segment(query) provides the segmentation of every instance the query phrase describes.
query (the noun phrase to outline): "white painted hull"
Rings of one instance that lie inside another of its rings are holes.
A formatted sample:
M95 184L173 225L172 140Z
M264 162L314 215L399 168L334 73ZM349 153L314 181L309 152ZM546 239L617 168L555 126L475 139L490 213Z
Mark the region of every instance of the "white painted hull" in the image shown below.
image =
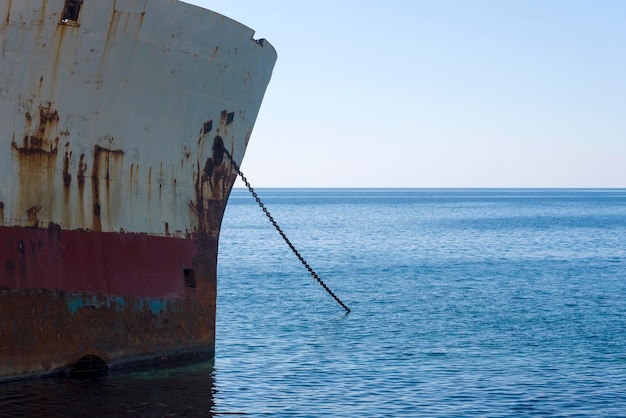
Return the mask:
M242 161L277 55L270 43L254 40L252 30L219 14L174 0L0 0L0 380L60 372L85 358L99 358L110 367L194 356L214 355L217 247L222 215L236 175L217 144L229 150L238 164Z

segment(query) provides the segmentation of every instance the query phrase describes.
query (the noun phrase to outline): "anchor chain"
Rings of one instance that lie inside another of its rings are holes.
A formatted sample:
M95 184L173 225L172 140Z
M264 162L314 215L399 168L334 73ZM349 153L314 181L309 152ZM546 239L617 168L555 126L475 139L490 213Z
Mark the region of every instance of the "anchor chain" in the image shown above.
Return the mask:
M299 252L291 242L274 219L253 188L228 150L221 144L216 143L215 146L221 146L222 150L227 157L246 186L266 216L283 239L292 251L312 276L326 291L329 295L333 297L338 304L346 310L346 314L350 312L350 310L321 279Z

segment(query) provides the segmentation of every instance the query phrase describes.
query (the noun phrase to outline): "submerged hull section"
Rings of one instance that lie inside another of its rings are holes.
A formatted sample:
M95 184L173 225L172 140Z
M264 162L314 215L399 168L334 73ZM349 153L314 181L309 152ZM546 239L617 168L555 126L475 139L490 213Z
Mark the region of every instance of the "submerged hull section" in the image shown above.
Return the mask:
M223 145L241 163L277 54L268 42L254 40L250 29L216 13L173 0L32 0L27 2L0 0L0 299L0 380L64 372L84 358L95 356L113 367L182 358L210 357L214 354L217 250L222 216L236 174L220 149Z

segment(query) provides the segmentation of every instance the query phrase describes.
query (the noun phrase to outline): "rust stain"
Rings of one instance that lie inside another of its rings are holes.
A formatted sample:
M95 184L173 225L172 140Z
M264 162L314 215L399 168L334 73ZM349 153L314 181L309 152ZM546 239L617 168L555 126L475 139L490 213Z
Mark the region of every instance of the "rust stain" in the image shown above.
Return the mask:
M85 154L81 154L79 159L77 177L78 182L79 190L82 190L84 187L85 174L87 169L87 165L85 161Z
M198 229L196 233L196 240L199 248L206 248L213 239L217 239L228 195L233 184L236 176L229 165L223 163L224 155L223 150L224 144L222 139L218 134L213 141L213 153L204 163L201 169L199 160L197 164L198 174L195 178L195 201L190 203L191 212L198 218Z
M124 151L120 149L105 148L97 144L94 147L94 158L92 172L92 178L103 178L107 180L111 179L111 169L115 161L123 157ZM114 142L111 139L110 142ZM100 171L104 169L104 172Z
M56 149L50 151L30 150L27 148L21 148L13 141L12 146L13 155L18 164L17 176L22 187L17 190L17 206L24 209L29 208L28 220L32 226L37 226L38 221L37 212L32 210L34 204L41 201L40 196L48 190L54 190L54 182L57 175L57 154Z
M145 15L145 12L138 12L134 13L128 12L123 12L115 9L114 12L109 23L106 38L110 39L115 36L119 32L123 33L127 35L132 31L136 42L136 40L143 23ZM122 21L122 17L124 17L125 21Z
M219 125L217 131L219 134L225 136L230 126L234 121L235 112L228 112L227 110L223 110L220 115L220 120Z
M69 207L70 197L70 189L72 178L70 171L70 166L72 155L72 153L69 149L69 141L65 145L65 150L63 160L63 164L62 175L64 187L63 190L63 195L65 207ZM65 219L69 216L73 216L73 214L70 214L69 211L64 211Z
M163 163L161 161L159 169L159 178L158 180L159 186L160 189L162 186L165 182L165 172L163 167Z
M97 175L99 167L97 155L97 151L94 157L92 173L91 179L92 187L92 202L94 218L94 223L93 227L95 231L101 231L101 222L100 218L101 214L100 193L99 182Z
M7 0L7 9L5 19L6 24L8 25L10 21L10 15L12 4L12 0Z
M219 124L215 131L217 135L213 138L212 154L203 162L198 160L195 165L193 176L195 184L195 201L190 202L190 210L198 220L197 238L201 247L204 240L213 235L218 233L222 218L226 200L234 182L236 174L229 165L223 164L224 156L223 150L225 137L229 127L234 121L235 112L224 110L220 112ZM209 121L205 122L200 130L198 142L198 155L202 157L205 143L212 129L212 122L208 125Z
M58 73L57 73L59 65L57 64L60 62L62 54L62 48L64 41L67 25L58 25L55 31L55 38L56 44L54 45L55 51L54 60L54 64L52 68L53 73L51 79L53 84L58 78ZM51 90L54 91L54 88Z
M68 189L71 184L71 175L69 171L70 164L70 160L72 155L72 152L67 150L69 144L70 143L66 144L66 150L64 154L63 165L63 176L64 186Z
M11 297L4 297L0 309L1 317L13 319L4 324L0 350L3 354L3 375L16 376L40 375L44 372L50 374L64 374L81 358L88 354L95 355L110 366L149 365L165 361L210 358L214 355L215 327L214 285L182 301L168 300L167 309L152 310L151 300L132 296L114 297L105 295L71 294L49 290L12 292ZM7 271L18 270L16 263L12 261L5 266ZM145 353L153 354L141 363L138 359ZM181 348L183 342L187 347Z
M141 165L137 164L135 166L134 164L133 177L133 181L135 188L137 188L140 177L140 166ZM133 190L131 187L131 195Z
M20 146L13 140L12 147L23 154L53 154L57 152L59 140L57 133L58 124L59 120L59 116L56 110L52 108L50 103L46 106L40 106L39 111L39 121L36 129L26 133L24 136L22 146ZM27 111L25 114L26 126L29 127L32 125L32 115Z
M39 222L38 215L41 210L41 205L31 206L27 211L27 214L28 220L34 228L39 226Z
M122 160L124 155L124 151L120 149L105 148L97 144L94 147L94 153L91 178L92 184L92 198L94 218L94 223L93 228L97 231L101 231L101 211L102 207L100 195L100 180L106 180L106 190L108 193L109 187L109 182L111 178L111 173L115 167L121 167ZM116 171L116 177L121 178L117 168ZM111 138L109 144L113 143L115 139Z
M219 46L216 46L210 57L211 62L213 60L214 60L219 50Z
M116 10L114 10L114 12L109 23L108 30L107 28L106 40L110 40L115 32L116 32L119 25L120 16L120 12ZM107 44L108 46L108 41Z
M247 132L244 139L244 143L247 148L249 141L251 137L252 132L252 128L250 127Z
M115 48L113 39L116 37L127 38L123 41L130 44L129 52L131 56L134 55L134 50L138 41L139 35L145 16L145 11L134 13L122 12L116 9L116 5L110 17L106 31L105 41L101 56L99 67L95 77L95 84L97 88L103 87L106 77L104 71L110 60L111 53Z
M85 187L85 173L87 172L87 168L86 157L84 153L81 153L78 163L76 176L77 178L77 191L78 201L82 203L78 206L78 213L76 214L78 219L79 225L85 225L84 208L83 202Z

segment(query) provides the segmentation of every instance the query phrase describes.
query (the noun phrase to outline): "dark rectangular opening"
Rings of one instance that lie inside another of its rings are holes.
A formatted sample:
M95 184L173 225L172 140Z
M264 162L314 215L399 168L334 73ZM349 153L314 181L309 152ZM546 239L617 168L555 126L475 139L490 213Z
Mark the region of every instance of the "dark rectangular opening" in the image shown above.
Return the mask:
M196 280L195 275L193 270L188 268L184 268L183 270L184 274L184 278L185 286L191 288L195 288L196 286Z
M221 113L220 124L228 125L232 123L234 119L235 112L228 112L224 109Z
M204 122L203 131L204 135L205 134L209 133L212 129L212 121L210 118L208 121Z
M69 22L67 21L77 22L82 4L84 0L65 0L65 6L63 11L62 22Z

